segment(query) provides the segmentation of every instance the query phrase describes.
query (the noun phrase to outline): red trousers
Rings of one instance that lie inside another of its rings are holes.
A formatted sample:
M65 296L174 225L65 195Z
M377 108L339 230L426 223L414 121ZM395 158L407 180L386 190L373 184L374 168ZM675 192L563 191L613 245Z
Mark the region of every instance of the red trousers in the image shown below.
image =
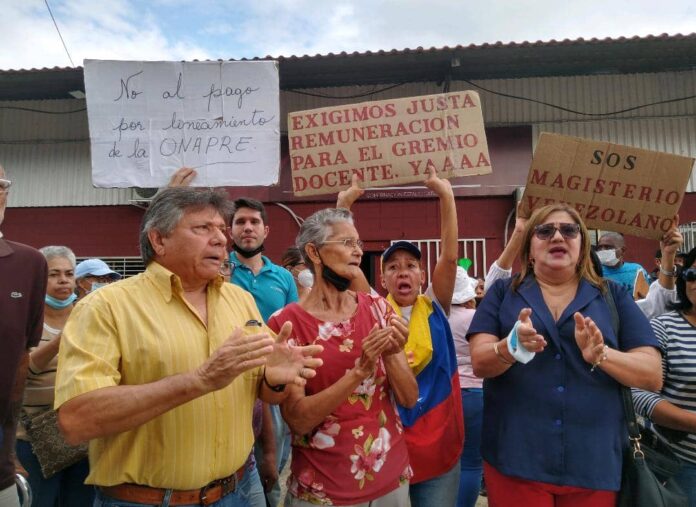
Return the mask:
M484 461L484 471L485 481L488 497L489 507L616 507L617 493L613 491L593 490L569 486L561 486L540 482L525 480L504 475Z

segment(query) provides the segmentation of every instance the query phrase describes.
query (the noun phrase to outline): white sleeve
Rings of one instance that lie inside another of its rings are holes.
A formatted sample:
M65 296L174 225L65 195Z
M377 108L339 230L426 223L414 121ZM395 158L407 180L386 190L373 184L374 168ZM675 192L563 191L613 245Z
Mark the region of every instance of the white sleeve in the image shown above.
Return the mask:
M649 319L659 316L667 311L667 304L671 302L676 302L677 296L676 289L667 289L661 286L658 280L650 285L649 290L645 298L640 300L637 300L636 303L640 309L646 316Z
M494 283L499 279L506 279L511 277L512 273L512 268L508 269L503 269L498 266L497 261L494 261L485 277L484 286L484 292L487 292Z

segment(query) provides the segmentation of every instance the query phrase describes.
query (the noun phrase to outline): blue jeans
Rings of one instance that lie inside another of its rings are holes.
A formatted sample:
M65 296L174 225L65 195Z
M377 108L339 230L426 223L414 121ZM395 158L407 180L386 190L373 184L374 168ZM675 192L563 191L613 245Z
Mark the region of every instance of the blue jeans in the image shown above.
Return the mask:
M434 478L415 484L411 484L409 490L409 495L411 503L411 507L454 507L456 504L460 472L460 466L457 462L450 470Z
M156 505L127 502L106 496L97 487L96 496L92 507L169 507L169 498L166 494L164 500L161 504ZM216 502L208 505L210 507L250 507L238 488L236 491L227 495ZM200 507L200 504L192 504L180 507ZM241 485L244 481L244 478L240 483Z
M673 477L673 479L681 488L683 492L687 495L689 502L689 507L696 507L696 464L690 463L682 460L682 466L678 474Z
M43 476L39 462L33 452L29 442L17 439L16 446L16 455L29 474L28 480L32 491L33 498L32 507L57 507L88 506L93 502L95 491L93 486L83 484L89 472L89 466L87 458L64 469L47 479Z
M278 405L270 405L270 409L272 417L275 443L276 443L276 452L277 468L279 477L288 460L291 449L291 437L288 426L283 419ZM265 493L267 502L270 507L278 507L280 500L280 480L277 480L270 492ZM262 449L258 442L254 447L254 451L257 461L262 459Z
M256 460L251 460L245 471L244 477L239 484L238 489L243 498L247 501L249 507L266 507L266 501L263 488L255 461Z
M461 472L459 484L459 490L457 502L457 507L474 507L479 495L483 470L483 463L480 451L483 408L483 390L479 388L461 388L461 394L465 426L465 438L463 450L460 460L460 468Z

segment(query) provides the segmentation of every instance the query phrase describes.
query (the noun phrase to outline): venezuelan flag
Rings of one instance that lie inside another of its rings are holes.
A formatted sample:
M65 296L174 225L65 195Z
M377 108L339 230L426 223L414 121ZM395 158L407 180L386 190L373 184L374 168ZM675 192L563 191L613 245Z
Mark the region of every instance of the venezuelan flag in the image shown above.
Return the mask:
M409 338L405 350L419 387L419 398L417 404L411 409L398 405L398 410L405 429L405 435L414 476L410 483L418 483L438 476L451 469L460 457L464 440L464 422L458 371L453 339L447 318L439 305L433 303L428 296L420 295L414 305L409 323ZM396 311L400 316L400 307L388 296Z

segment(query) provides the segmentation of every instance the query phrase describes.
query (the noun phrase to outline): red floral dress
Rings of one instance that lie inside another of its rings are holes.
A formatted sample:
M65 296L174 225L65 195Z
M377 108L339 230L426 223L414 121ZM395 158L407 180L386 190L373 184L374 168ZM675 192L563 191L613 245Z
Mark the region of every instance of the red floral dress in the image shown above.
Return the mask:
M392 491L409 479L411 475L402 425L395 407L384 365L380 358L374 374L362 382L345 401L326 417L322 423L306 435L293 434L293 450L288 488L290 493L301 500L320 505L349 505L371 501ZM291 341L298 345L320 344L325 348L319 356L324 361L314 378L308 380L305 389L306 395L311 396L331 386L356 365L361 355L362 342L376 322L382 325L393 311L384 298L358 292L358 307L353 317L341 322L327 322L318 320L294 302L272 316L267 323L276 333L287 320L293 323Z

